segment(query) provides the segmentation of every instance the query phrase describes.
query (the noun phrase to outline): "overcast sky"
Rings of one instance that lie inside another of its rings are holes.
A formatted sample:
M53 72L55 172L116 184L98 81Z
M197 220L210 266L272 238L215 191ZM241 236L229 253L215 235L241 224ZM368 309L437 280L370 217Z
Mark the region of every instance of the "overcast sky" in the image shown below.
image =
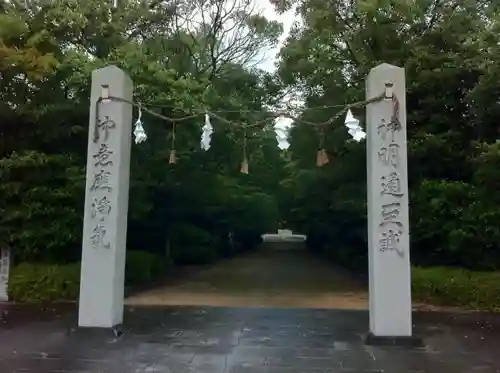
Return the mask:
M287 12L282 15L277 14L274 10L274 6L270 2L269 0L255 0L258 8L262 10L264 16L269 20L274 20L278 21L282 23L284 27L284 32L280 40L278 47L272 50L266 51L264 53L265 60L261 64L261 68L272 72L275 68L274 64L275 62L275 57L287 36L292 25L295 19L295 10L293 9Z

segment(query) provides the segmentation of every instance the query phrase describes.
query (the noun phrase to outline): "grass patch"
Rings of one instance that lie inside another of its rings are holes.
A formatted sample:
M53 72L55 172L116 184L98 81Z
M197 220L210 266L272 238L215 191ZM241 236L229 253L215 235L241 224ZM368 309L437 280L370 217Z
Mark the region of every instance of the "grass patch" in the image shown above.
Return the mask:
M460 268L438 267L424 268L414 267L412 270L412 288L413 296L416 300L433 303L437 305L457 306L477 310L500 311L500 272L478 272Z

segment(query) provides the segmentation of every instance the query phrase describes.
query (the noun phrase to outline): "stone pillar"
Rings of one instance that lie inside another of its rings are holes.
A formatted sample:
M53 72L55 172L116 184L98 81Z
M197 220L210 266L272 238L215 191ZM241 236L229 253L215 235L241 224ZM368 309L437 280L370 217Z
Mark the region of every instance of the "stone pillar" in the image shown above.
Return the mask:
M93 327L110 328L122 323L124 298L124 281L127 227L132 121L132 104L113 100L98 101L101 97L110 96L132 101L133 83L125 73L114 65L93 71L92 77L86 183L85 210L84 214L79 311L79 327Z
M10 260L11 256L10 249L11 248L5 247L0 249L0 302L8 302L9 298L8 297L8 288L10 268Z
M388 95L393 93L393 97L367 105L366 121L367 135L367 187L368 219L369 285L370 335L373 340L393 337L404 339L412 336L412 319L409 235L409 224L407 167L405 77L404 69L387 64L381 64L370 71L366 84L366 95L368 99L378 96L387 90Z

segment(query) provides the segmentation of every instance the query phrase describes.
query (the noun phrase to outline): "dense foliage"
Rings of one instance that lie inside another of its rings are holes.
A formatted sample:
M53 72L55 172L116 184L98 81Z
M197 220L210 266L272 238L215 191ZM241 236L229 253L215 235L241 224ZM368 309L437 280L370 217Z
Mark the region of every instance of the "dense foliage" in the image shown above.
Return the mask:
M248 134L250 175L239 174L242 157L242 124L252 121L254 116L266 113L265 105L272 102L273 78L251 65L262 48L275 44L282 30L280 23L268 21L255 12L248 0L233 0L233 7L213 7L227 2L194 2L180 6L167 1L121 1L116 9L111 1L32 1L23 2L0 1L0 71L2 82L0 89L0 245L9 245L13 250L16 261L61 263L78 261L80 257L89 107L90 74L93 69L113 64L127 71L135 82L134 100L162 107L153 109L167 117L181 117L195 113L201 115L177 126L176 136L177 164L168 165L173 124L150 116L143 118L150 140L132 149L128 242L130 247L158 254L180 263L203 263L255 246L263 232L275 229L279 210L271 195L279 184L283 162L272 133L258 130ZM199 146L204 107L228 111L218 115L233 121L235 125L213 119L215 130L212 149L205 153ZM230 21L238 35L232 37L222 25ZM275 165L274 169L265 165L270 162ZM198 24L192 19L204 19Z
M499 110L497 77L500 73L499 35L500 19L498 4L492 1L475 1L421 0L410 2L399 2L372 0L329 1L302 0L281 5L285 8L295 5L304 22L294 28L281 52L280 76L287 85L300 86L305 95L306 109L302 118L315 122L322 122L334 115L337 109L312 110L320 106L340 104L364 99L364 80L370 69L383 62L405 67L407 78L408 135L410 198L411 251L413 263L424 266L441 265L490 270L500 268L500 214L498 209L500 150L497 116ZM310 244L315 250L360 271L367 270L366 205L366 172L365 143L346 143L347 135L340 119L328 128L326 145L331 163L318 170L314 165L318 141L316 132L306 125L297 124L291 132L293 175L286 182L292 210L289 216L290 223L309 235ZM364 118L364 109L354 112L357 117Z

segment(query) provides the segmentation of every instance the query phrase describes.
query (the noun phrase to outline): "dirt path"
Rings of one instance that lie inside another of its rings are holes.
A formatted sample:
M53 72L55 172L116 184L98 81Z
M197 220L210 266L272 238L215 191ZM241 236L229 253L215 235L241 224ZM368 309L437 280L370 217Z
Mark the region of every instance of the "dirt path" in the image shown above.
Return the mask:
M171 284L162 286L130 297L125 302L130 305L195 305L241 307L279 307L290 308L367 309L367 290L344 271L304 251L277 251L263 250L246 256L219 262L211 267L199 270Z

